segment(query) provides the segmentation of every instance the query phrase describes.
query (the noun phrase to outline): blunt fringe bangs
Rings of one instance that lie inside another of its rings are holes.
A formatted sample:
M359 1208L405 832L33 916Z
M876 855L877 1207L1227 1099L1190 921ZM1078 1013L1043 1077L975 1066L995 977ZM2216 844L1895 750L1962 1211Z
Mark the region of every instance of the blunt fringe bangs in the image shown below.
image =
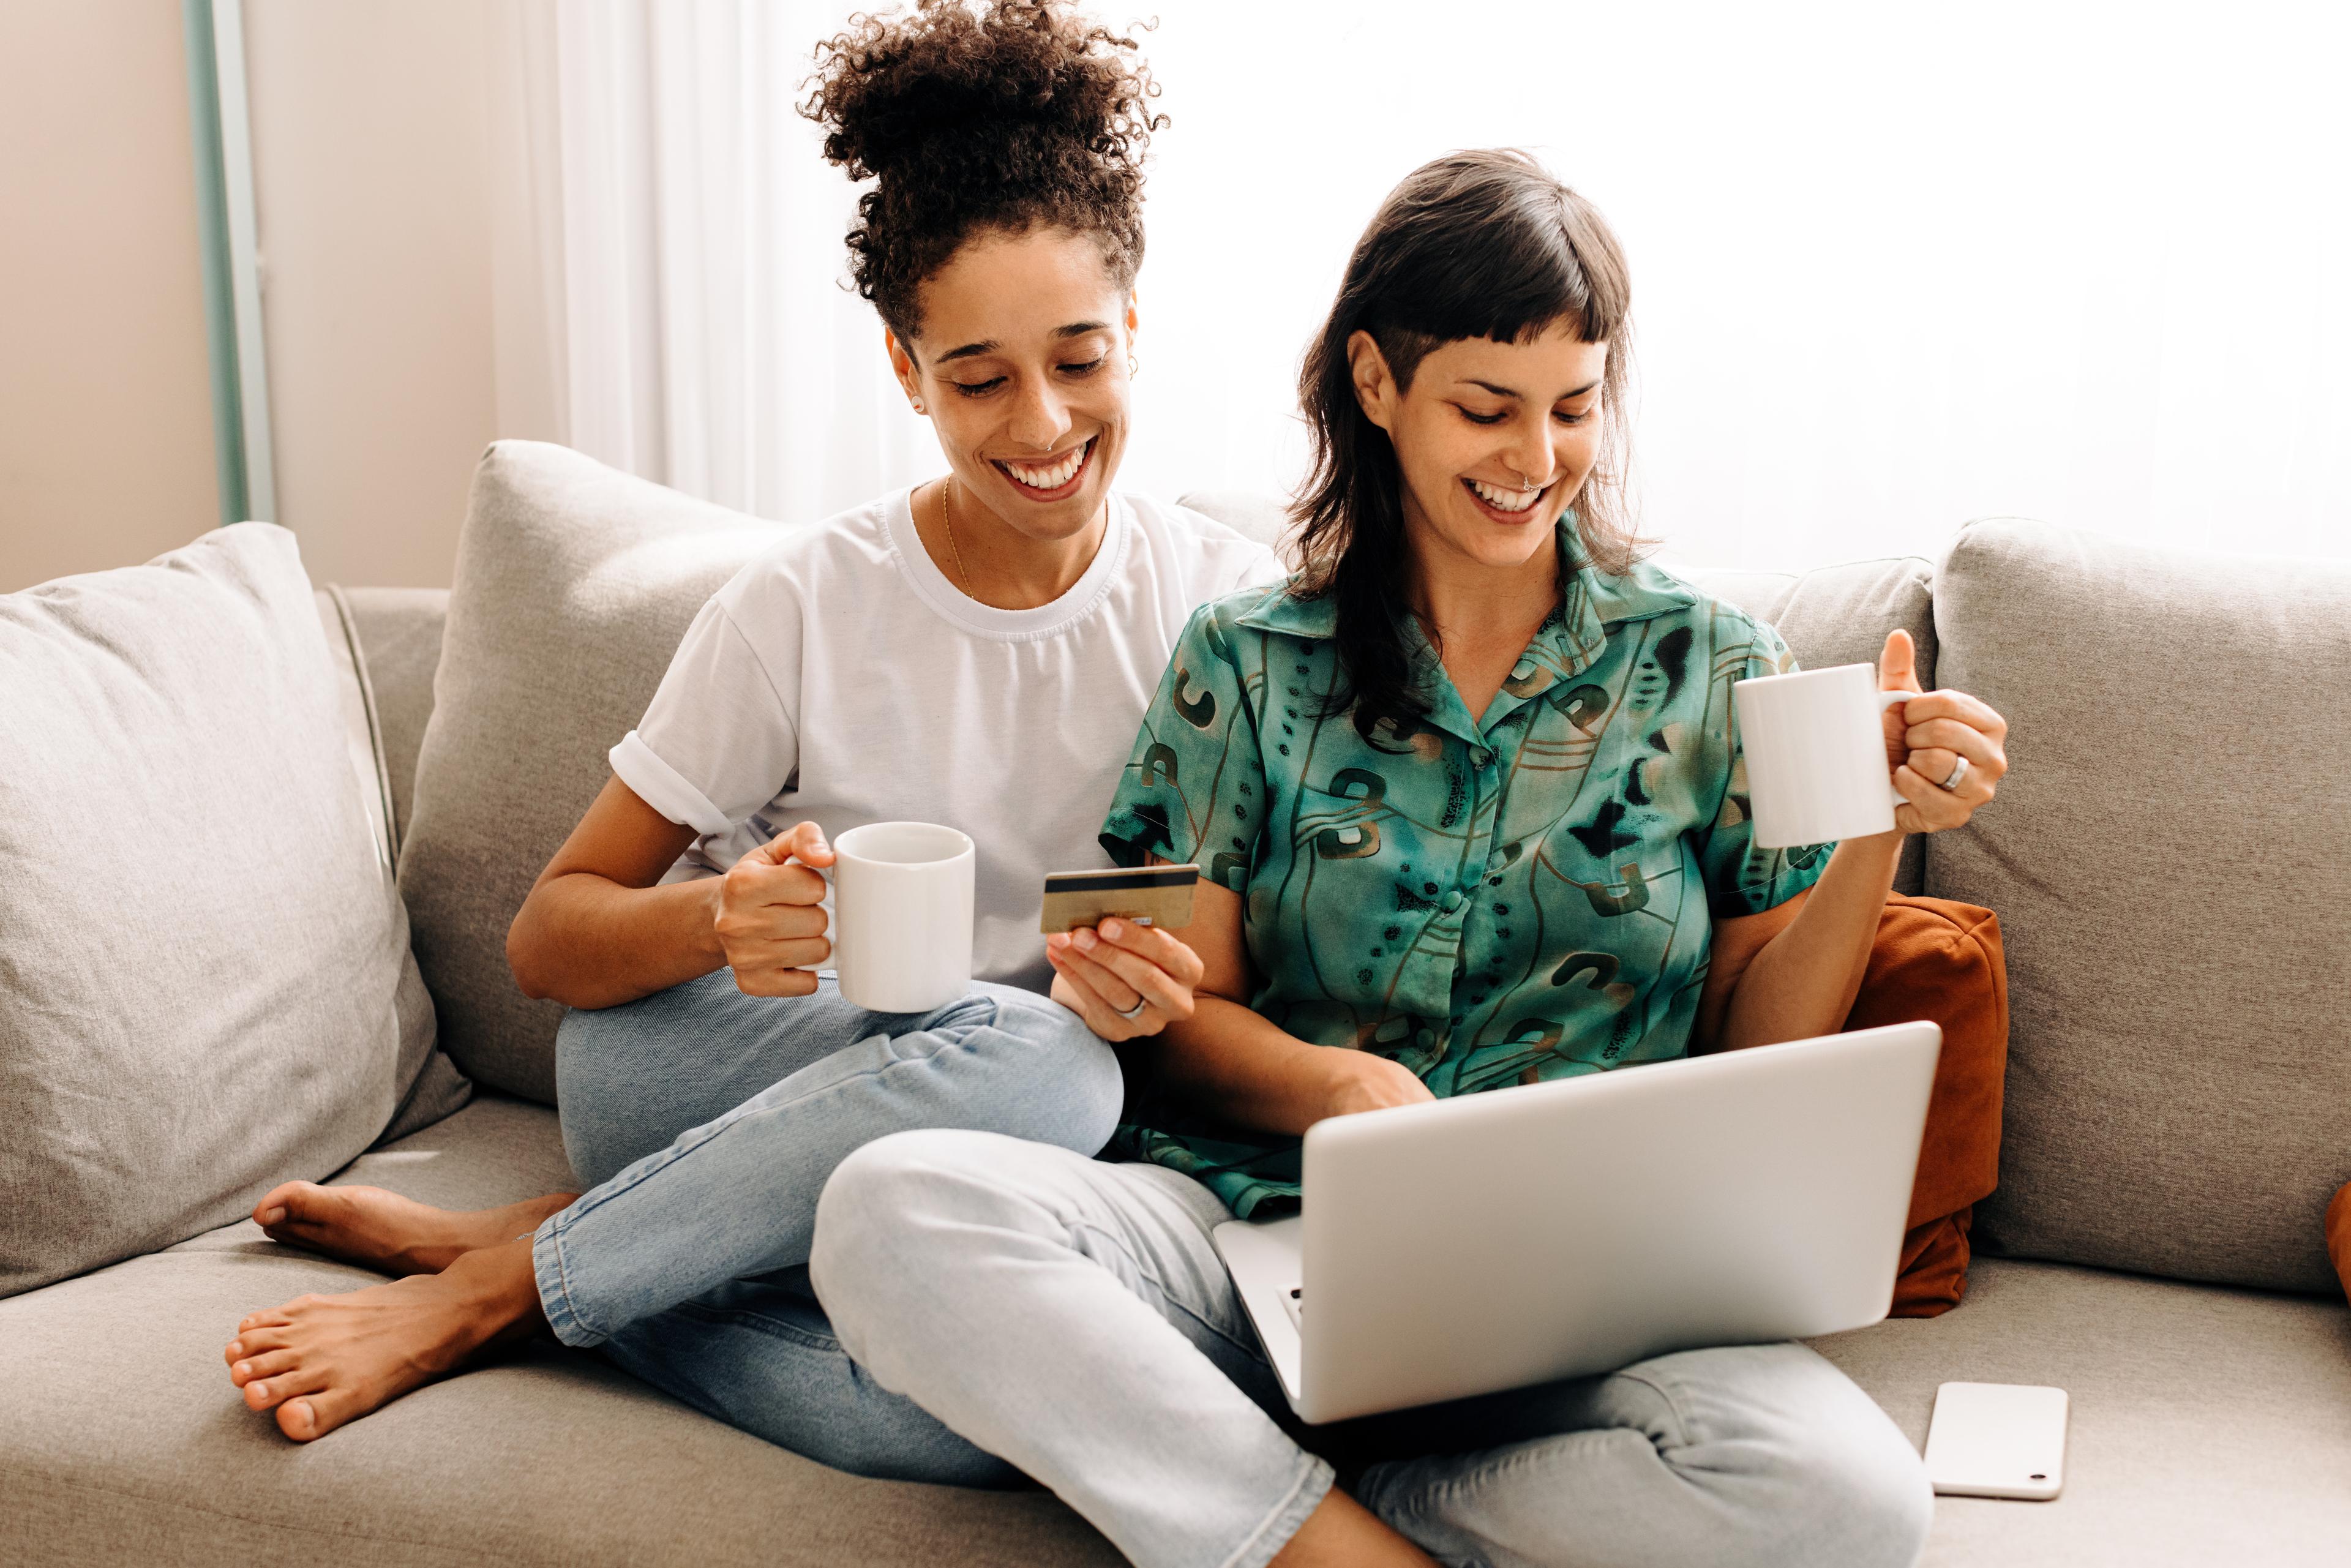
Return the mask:
M1334 700L1337 711L1356 708L1359 724L1416 716L1427 710L1405 642L1403 482L1391 443L1357 403L1345 345L1357 329L1369 332L1404 390L1429 352L1445 343L1473 339L1524 343L1565 322L1583 342L1606 343L1598 462L1571 505L1583 559L1604 573L1625 572L1642 553L1625 495L1629 457L1630 282L1621 247L1599 212L1522 151L1508 149L1455 152L1417 168L1390 193L1356 244L1331 313L1302 361L1299 393L1311 440L1312 467L1292 508L1299 570L1292 591L1336 600L1340 661L1346 689Z

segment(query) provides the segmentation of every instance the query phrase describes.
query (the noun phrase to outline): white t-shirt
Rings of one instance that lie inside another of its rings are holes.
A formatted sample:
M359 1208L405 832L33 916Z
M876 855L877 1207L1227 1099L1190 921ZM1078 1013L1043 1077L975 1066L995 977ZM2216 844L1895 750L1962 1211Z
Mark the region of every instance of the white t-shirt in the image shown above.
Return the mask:
M1036 925L1046 873L1108 865L1097 838L1116 783L1180 631L1199 603L1281 574L1270 550L1196 511L1113 494L1102 542L1086 571L1062 597L1036 610L1001 611L966 597L931 559L913 527L909 492L896 493L789 536L739 571L695 616L639 726L609 753L615 775L658 812L699 834L664 881L715 874L802 819L818 822L830 840L864 822L918 819L958 828L976 842L976 977L1044 992L1052 979Z

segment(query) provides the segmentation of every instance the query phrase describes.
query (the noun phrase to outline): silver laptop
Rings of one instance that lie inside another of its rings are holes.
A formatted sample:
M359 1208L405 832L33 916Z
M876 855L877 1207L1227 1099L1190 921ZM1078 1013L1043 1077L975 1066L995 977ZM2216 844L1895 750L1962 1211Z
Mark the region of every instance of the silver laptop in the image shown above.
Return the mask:
M1917 1022L1651 1065L1320 1122L1304 1137L1302 1212L1277 1221L1223 1223L1213 1237L1297 1415L1317 1424L1609 1370L1677 1349L1788 1340L1857 1328L1882 1319L1889 1309L1941 1030Z

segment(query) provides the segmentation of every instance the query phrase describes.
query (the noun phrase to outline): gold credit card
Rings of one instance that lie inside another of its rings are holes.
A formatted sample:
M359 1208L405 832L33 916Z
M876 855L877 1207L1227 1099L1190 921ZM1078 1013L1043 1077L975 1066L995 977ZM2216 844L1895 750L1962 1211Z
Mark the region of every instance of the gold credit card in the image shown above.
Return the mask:
M1050 934L1094 925L1113 916L1149 925L1179 929L1189 924L1199 866L1185 864L1048 874L1044 888L1040 931Z

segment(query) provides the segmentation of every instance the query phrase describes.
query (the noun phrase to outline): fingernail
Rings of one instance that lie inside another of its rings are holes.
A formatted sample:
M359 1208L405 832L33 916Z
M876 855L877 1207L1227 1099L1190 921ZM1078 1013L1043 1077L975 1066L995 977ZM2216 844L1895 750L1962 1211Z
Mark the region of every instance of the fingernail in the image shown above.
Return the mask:
M232 1367L233 1375L238 1377L246 1377L250 1375L250 1367L249 1363L240 1361Z
M286 1211L281 1207L275 1207L263 1211L257 1222L266 1226L279 1224L284 1218Z
M1101 935L1106 939L1116 940L1123 934L1119 921L1113 918L1103 921L1100 926Z
M1059 932L1048 935L1048 946L1050 950L1058 951L1066 946L1071 939L1067 932Z
M1080 948L1089 950L1097 945L1098 939L1092 929L1081 928L1075 933L1073 940Z

